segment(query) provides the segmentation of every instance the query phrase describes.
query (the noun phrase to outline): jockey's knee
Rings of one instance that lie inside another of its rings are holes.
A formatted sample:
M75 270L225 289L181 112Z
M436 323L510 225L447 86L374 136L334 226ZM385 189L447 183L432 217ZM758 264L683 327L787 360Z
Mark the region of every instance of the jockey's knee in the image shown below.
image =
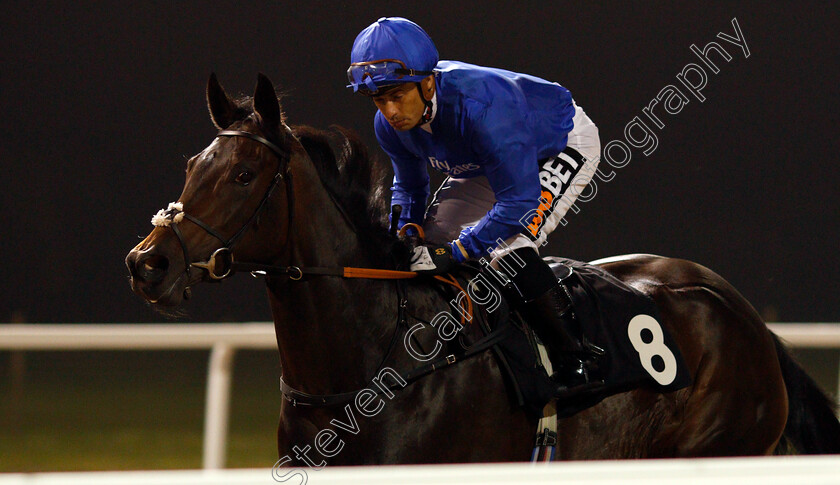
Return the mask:
M433 218L427 218L424 222L423 227L425 234L425 240L427 243L438 244L443 244L457 238L461 231L461 227L444 221L438 220L432 217Z
M499 264L499 260L517 250L525 248L531 248L535 253L540 254L537 245L528 237L522 234L517 234L498 245L490 254L491 258L491 264L496 270L500 269Z

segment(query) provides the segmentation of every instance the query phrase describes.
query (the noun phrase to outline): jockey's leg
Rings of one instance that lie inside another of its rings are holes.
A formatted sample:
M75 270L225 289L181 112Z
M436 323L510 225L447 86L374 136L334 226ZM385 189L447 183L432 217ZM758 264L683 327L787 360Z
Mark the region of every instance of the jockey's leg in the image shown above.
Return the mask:
M538 255L538 248L546 243L547 237L557 226L590 182L596 171L600 153L599 131L579 106L575 108L574 127L568 136L567 148L555 157L541 162L540 178L543 202L538 213L522 221L525 230L494 251L494 266L508 273L515 271L515 275L508 274L519 293L519 311L544 342L556 373L553 377L569 387L597 381L598 355L584 348L581 342L580 326L575 318L569 295L548 266Z
M567 148L555 157L540 162L540 179L544 202L537 218L522 219L523 232L510 238L492 252L492 265L498 269L515 268L517 272L505 271L516 287L520 298L514 303L547 346L558 379L562 385L570 387L590 381L595 365L593 355L581 346L579 326L575 321L568 295L546 263L538 256L538 248L546 243L547 236L557 227L564 216L590 182L596 171L600 153L598 129L577 105L573 129L568 136ZM448 178L435 194L424 224L428 242L443 243L456 238L462 229L476 225L492 206L495 201L494 192L484 176L468 179Z
M525 232L539 247L545 244L550 233L562 222L566 224L563 219L593 179L600 161L600 145L598 129L586 115L581 108L576 106L576 114L573 119L575 126L568 136L567 146L562 152L551 158L540 162L541 204L538 211L530 213L521 223L526 228ZM587 201L594 197L597 189L594 183L591 191L582 201Z
M582 344L580 326L576 319L570 298L565 289L549 267L533 248L524 247L510 252L497 261L497 267L509 277L513 291L507 292L513 306L537 334L546 346L554 372L552 378L559 384L558 393L580 385L592 383L599 383L597 354L589 352Z
M464 228L475 226L487 213L492 207L495 202L495 194L484 176L467 179L450 178L446 179L435 193L426 215L423 226L426 234L426 240L431 243L442 244L456 239Z
M574 127L568 135L567 148L561 154L541 162L540 179L542 192L548 196L548 209L543 212L532 237L538 247L544 244L549 233L558 225L562 218L591 181L600 160L600 145L598 129L580 108L575 104L576 113L573 119ZM476 225L487 213L496 201L494 193L485 177L462 179L448 177L434 195L423 224L428 242L445 243L457 238L461 230ZM522 219L523 228L528 228L530 221ZM520 246L508 242L509 249L515 249ZM493 257L501 256L500 252L494 251Z

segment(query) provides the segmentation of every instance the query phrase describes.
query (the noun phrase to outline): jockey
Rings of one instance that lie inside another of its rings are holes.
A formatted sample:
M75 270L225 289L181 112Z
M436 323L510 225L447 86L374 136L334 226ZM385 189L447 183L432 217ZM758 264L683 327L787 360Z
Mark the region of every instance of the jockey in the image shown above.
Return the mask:
M436 47L424 29L405 18L381 18L359 33L353 45L348 76L353 91L370 96L378 109L373 122L378 142L391 159L394 172L391 206L402 205L399 228L408 223L423 224L428 244L415 249L411 270L432 274L446 273L457 263L488 256L493 267L505 273L515 291L513 305L547 345L559 391L594 381L594 355L583 347L569 296L537 251L591 179L599 161L600 145L597 127L575 103L566 87L529 75L453 61L440 61ZM426 212L430 181L427 165L448 175Z

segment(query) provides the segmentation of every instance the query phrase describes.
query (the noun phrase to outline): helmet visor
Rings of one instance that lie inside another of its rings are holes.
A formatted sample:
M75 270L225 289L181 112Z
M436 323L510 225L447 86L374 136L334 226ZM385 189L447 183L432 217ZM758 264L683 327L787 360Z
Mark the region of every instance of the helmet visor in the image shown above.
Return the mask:
M433 71L421 71L412 69L408 69L402 61L394 59L383 59L381 60L352 63L347 71L348 79L354 90L365 92L367 94L375 94L381 85L397 83L406 76L424 76L433 74Z

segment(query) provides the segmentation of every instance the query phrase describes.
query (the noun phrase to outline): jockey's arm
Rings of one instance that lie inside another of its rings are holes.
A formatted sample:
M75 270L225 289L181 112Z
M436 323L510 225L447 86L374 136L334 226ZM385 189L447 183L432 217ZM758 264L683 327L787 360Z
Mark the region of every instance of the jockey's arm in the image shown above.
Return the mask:
M476 226L463 230L459 237L460 243L467 252L470 258L477 258L488 254L488 250L497 248L499 239L503 241L523 231L524 227L520 221L523 216L539 204L540 190L538 167L535 150L519 149L502 154L509 158L502 160L495 160L492 164L485 166L485 174L497 200L492 207Z
M486 178L494 192L496 201L488 212L476 226L462 230L458 240L472 259L486 255L491 250L498 246L498 239L503 241L524 230L520 219L539 204L540 188L537 152L528 130L522 128L521 120L513 109L503 105L482 110L481 114L473 117L472 151L482 160ZM459 261L461 255L453 251Z
M425 213L426 204L430 191L430 180L426 163L415 155L407 151L399 141L391 130L385 128L386 122L381 118L381 114L377 113L375 120L375 129L377 140L382 148L390 158L394 172L392 190L391 207L398 205L402 206L398 229L407 223L422 224Z
M398 163L393 163L395 175L391 189L392 193L391 203L391 207L398 205L402 206L398 228L408 223L421 224L424 217L426 202L430 193L429 188L429 177L424 164L416 162L413 165L418 165L423 168L423 173L412 176L407 176L402 172L404 167L398 167ZM404 181L416 181L421 180L415 185Z

